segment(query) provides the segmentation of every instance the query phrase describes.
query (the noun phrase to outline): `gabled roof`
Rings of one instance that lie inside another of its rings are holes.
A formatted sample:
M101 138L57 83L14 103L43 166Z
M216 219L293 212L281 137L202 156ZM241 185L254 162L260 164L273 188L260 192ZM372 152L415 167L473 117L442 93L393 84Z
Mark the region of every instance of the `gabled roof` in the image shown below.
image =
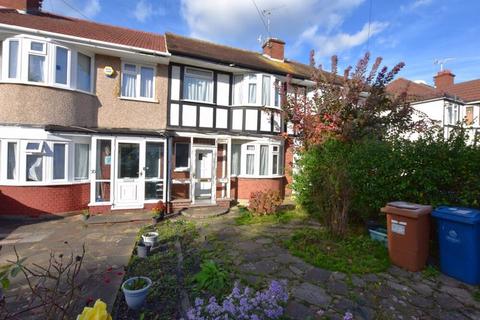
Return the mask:
M295 77L305 79L311 79L314 70L311 66L289 60L281 61L271 59L257 52L240 49L182 36L171 33L166 33L165 36L169 52L181 56L206 60L227 65L234 65L238 67L242 67L271 73L285 75L290 74Z
M0 24L5 24L55 33L110 43L165 53L167 53L164 35L140 31L93 22L44 12L39 12L35 14L24 14L12 9L4 8L0 8Z
M463 100L467 102L476 101L480 101L480 79L479 79L458 83L446 89L448 93L453 95L458 96Z
M398 78L390 83L387 87L387 91L392 94L397 95L405 93L407 94L407 100L412 101L421 101L443 97L452 98L456 100L462 100L465 102L480 101L480 79L458 83L441 90L435 87L426 84L418 83L412 81L404 78Z

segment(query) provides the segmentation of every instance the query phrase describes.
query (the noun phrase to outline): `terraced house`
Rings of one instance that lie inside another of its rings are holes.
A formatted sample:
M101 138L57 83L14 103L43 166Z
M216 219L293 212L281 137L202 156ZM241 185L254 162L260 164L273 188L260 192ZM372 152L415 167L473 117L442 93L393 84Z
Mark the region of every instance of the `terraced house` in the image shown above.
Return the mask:
M121 209L148 209L160 201L167 203L170 210L200 205L213 206L229 206L233 200L246 200L253 191L271 189L288 194L289 170L292 154L281 135L287 130L280 111L281 98L280 89L290 74L296 86L304 90L311 85L309 66L289 61L284 56L284 43L277 39L268 39L263 46L263 52L253 52L219 45L167 33L163 35L131 30L42 12L40 0L0 0L1 79L0 88L0 215L17 215L60 214L89 208L92 213Z

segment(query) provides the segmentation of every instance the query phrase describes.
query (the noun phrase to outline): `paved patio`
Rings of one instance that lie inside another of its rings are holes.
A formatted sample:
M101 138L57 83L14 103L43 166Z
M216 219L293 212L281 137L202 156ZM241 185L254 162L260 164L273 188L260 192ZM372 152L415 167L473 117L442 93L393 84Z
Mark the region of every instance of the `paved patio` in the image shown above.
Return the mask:
M14 245L21 257L27 257L27 264L37 263L42 266L47 266L51 251L60 254L69 255L72 250L76 254L80 254L83 244L85 244L86 252L79 280L86 281L86 286L81 298L86 301L90 298L96 299L101 298L111 309L123 279L124 268L128 263L134 247L135 238L141 226L150 222L150 213L130 213L120 212L97 218L92 217L89 223L82 222L81 216L74 216L56 220L38 221L33 220L21 222L16 222L0 220L0 245L4 247L0 252L0 265L16 258L13 249ZM21 274L13 279L11 288L6 294L8 305L16 307L25 305L30 292Z
M479 288L464 284L444 275L430 278L421 273L412 273L393 266L386 273L351 276L342 273L332 272L315 267L290 254L281 244L295 229L306 227L305 223L269 224L238 226L233 221L236 209L231 214L206 221L197 221L201 231L201 240L205 236L215 240L205 242L206 247L212 246L223 247L225 258L232 261L238 278L242 278L253 287L258 286L264 287L267 282L274 279L287 279L290 296L286 314L293 319L342 319L346 311L353 313L355 319L480 319L480 302L474 299L474 292ZM319 226L309 223L310 228Z

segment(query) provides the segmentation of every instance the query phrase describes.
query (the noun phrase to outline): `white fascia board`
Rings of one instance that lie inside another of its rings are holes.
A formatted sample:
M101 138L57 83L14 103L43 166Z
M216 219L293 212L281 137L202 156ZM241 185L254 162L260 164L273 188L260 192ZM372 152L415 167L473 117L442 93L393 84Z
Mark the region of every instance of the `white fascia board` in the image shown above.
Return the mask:
M160 51L119 44L73 36L47 31L23 27L0 23L0 30L12 32L20 32L38 36L51 37L55 39L74 44L86 46L101 50L105 50L109 52L113 51L118 53L131 54L142 54L146 56L153 56L158 59L162 60L163 63L167 64L171 55L169 52Z
M437 101L441 101L441 100L454 102L460 104L464 104L464 102L459 100L457 100L447 97L438 97L440 98L435 98L418 101L412 102L409 104L414 105L423 104L425 103Z
M189 132L177 131L179 132L174 132L175 136L182 137L189 137L200 138L213 139L217 138L218 139L230 139L241 140L262 141L273 141L271 142L280 141L284 139L281 137L256 137L252 136L232 135L225 134L207 133Z

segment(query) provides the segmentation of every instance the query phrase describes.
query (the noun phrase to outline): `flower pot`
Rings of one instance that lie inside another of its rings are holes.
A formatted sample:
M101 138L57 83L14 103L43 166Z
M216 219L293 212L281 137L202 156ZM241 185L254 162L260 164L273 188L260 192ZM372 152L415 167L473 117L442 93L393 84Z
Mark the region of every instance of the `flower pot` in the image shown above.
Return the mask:
M126 302L129 308L133 310L137 310L142 307L145 302L148 292L148 291L152 284L152 282L149 278L145 277L133 277L126 280L122 285L122 290L124 294ZM130 290L125 288L126 284L136 280L139 278L143 278L147 282L146 286L140 289L136 290Z
M152 247L155 244L159 235L158 232L149 232L143 235L142 236L143 241L145 244L150 243Z
M148 256L151 246L147 245L146 245L143 243L139 243L137 247L137 256L141 258L146 258Z

